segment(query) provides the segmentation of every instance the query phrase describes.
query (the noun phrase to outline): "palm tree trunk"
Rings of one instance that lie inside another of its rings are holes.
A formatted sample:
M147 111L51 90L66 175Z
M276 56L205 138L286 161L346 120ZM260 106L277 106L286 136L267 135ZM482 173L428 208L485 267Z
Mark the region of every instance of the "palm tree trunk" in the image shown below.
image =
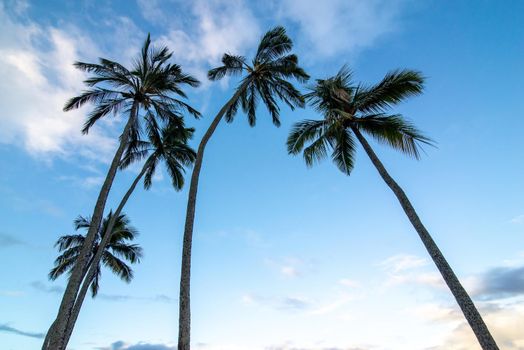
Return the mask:
M96 253L91 262L89 270L83 281L82 287L76 299L73 310L67 324L66 333L64 339L63 348L65 349L70 339L84 300L90 285L94 277L103 254L112 236L113 229L117 219L137 185L147 170L150 161L146 161L140 173L135 179L119 204L115 212L111 218Z
M463 287L436 244L427 230L422 223L405 193L389 174L366 140L357 128L352 126L352 130L363 147L382 178L394 193L411 223L417 232L428 252L441 274L448 287L452 293L474 333L483 350L497 350L499 349L471 298Z
M200 171L201 170L205 147L215 131L219 123L228 109L240 96L242 89L238 89L234 95L220 110L213 120L203 137L198 148L191 179L189 191L184 232L180 284L179 309L179 319L178 350L190 350L190 320L191 316L190 307L190 284L192 239L195 215L196 201Z
M96 202L92 217L91 222L84 244L73 269L63 296L56 319L53 323L48 331L51 335L48 339L47 345L44 341L42 350L65 350L64 341L68 322L84 275L84 271L102 219L105 206L114 178L126 145L129 132L138 112L138 106L136 102L132 106L129 118L120 139L120 144L114 156L102 187Z

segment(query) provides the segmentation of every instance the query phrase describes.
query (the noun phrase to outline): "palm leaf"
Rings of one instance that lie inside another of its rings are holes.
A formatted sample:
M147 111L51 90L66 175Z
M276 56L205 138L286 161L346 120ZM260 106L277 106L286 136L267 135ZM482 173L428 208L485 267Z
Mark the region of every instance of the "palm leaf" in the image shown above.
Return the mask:
M407 121L400 115L389 115L378 114L374 115L369 115L358 119L358 123L355 123L356 127L370 135L376 140L419 160L420 153L419 152L420 144L433 145L433 141L424 135L411 123Z
M399 103L410 96L421 94L423 90L424 78L420 72L411 70L396 70L386 74L382 81L375 85L367 88L362 88L356 97L354 102L356 109L364 113L380 113L386 110L392 106Z

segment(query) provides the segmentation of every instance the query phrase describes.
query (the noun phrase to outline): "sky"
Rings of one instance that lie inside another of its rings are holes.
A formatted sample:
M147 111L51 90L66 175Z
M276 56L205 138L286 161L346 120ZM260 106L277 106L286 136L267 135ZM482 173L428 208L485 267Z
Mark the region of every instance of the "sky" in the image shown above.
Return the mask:
M187 91L190 103L203 113L201 120L186 119L197 130L191 143L195 148L210 120L231 95L237 80L233 78L217 83L206 81L206 71L219 64L223 52L252 56L261 34L278 24L286 27L301 63L313 79L331 77L346 63L354 72L356 81L375 83L392 68L419 69L427 78L424 94L395 107L437 143L417 161L370 142L388 170L408 194L423 221L483 315L501 349L524 349L524 216L523 110L524 1L348 0L270 0L262 2L239 0L40 1L6 0L0 1L0 302L0 343L5 350L37 349L56 314L65 283L65 276L53 282L46 279L58 251L52 246L60 235L73 233L73 220L79 215L90 215L122 127L122 117L112 117L98 123L87 137L79 132L90 107L63 113L64 101L82 91L84 75L71 65L76 60L92 62L103 56L129 65L148 33L156 45L168 45L174 53L173 60L202 81L201 87ZM328 160L308 169L301 157L288 155L284 144L291 126L299 120L321 118L312 108L292 111L282 106L282 127L274 128L266 111L259 108L256 128L250 128L241 112L231 124L221 124L206 151L199 189L193 248L192 301L192 343L195 350L421 350L450 350L479 349L454 300L390 190L359 147L355 171L346 177ZM169 350L176 349L180 260L187 189L175 193L162 170L149 191L136 190L125 209L140 235L135 241L145 249L141 263L134 266L135 278L129 285L103 270L99 297L86 300L69 346L70 350ZM138 166L117 174L106 209L115 207L137 172Z

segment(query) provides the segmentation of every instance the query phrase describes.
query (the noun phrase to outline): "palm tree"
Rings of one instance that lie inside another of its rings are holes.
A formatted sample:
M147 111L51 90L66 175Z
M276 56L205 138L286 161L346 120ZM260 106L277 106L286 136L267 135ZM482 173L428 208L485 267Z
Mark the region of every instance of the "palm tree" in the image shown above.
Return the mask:
M70 316L82 281L90 250L94 243L97 231L103 216L106 201L118 167L127 144L129 140L137 139L141 129L140 110L142 109L158 118L160 122L180 120L178 111L184 110L197 117L201 114L176 96L187 98L181 86L197 87L200 83L195 78L184 73L179 65L168 63L172 55L166 46L156 50L152 45L149 34L140 53L135 60L131 69L111 60L100 58L98 64L76 62L75 67L92 75L84 81L88 89L65 104L64 111L76 109L88 103L96 104L94 110L90 113L82 131L85 135L98 120L111 114L119 114L125 117L125 126L120 138L118 146L97 199L91 219L92 224L87 233L84 245L73 268L56 317L49 330L43 345L43 349L64 350L63 345L67 323Z
M186 144L191 138L194 132L194 128L182 128L183 121L169 124L160 130L153 115L146 115L146 125L149 141L135 140L129 144L119 168L124 169L134 162L147 158L140 172L135 178L130 187L123 197L105 230L110 233L118 222L114 219L118 217L141 179L144 178L144 187L147 191L152 185L152 181L159 162L163 161L170 176L173 186L177 191L181 190L184 184L184 167L191 165L195 158L195 151ZM93 264L86 272L86 276L74 305L72 313L67 325L67 330L64 342L64 348L66 347L72 334L78 316L89 287L89 281L98 274L93 265L105 258L101 253L111 242L111 235L105 235L100 243L99 252L93 256Z
M378 84L371 86L353 84L351 72L344 66L335 77L318 81L305 98L324 116L323 120L306 120L295 124L288 138L287 145L290 154L302 153L307 166L311 166L316 162L327 157L329 151L336 166L344 173L349 175L353 169L356 147L354 136L361 144L382 178L394 193L456 300L484 350L496 350L498 347L474 304L420 219L405 193L389 174L361 132L366 133L376 140L417 159L419 158L419 148L421 144L432 144L431 140L423 135L400 114L388 114L388 110L408 97L422 93L424 80L420 73L412 70L399 70L388 73Z
M99 288L99 282L101 275L102 265L109 269L122 280L128 283L133 279L133 271L126 261L130 264L139 263L142 256L142 248L135 244L126 243L135 239L139 232L130 225L130 220L125 214L113 215L111 212L103 221L90 254L88 267L93 266L96 272L88 282L90 286L91 292L93 298L97 295ZM85 235L79 234L73 235L65 235L59 238L55 244L61 254L56 258L53 267L49 273L49 279L55 280L67 271L70 274L75 263L85 242ZM74 226L77 231L81 229L88 230L91 224L90 218L79 216L74 222ZM102 260L97 263L93 262L93 256L101 249ZM110 236L109 242L106 247L100 248L100 242L105 236ZM113 217L116 219L111 231L108 230L108 226Z
M276 127L280 125L280 109L276 100L281 100L292 109L304 106L304 98L288 79L294 79L300 82L305 82L309 77L299 65L297 56L290 53L293 44L283 27L276 27L265 34L261 40L254 58L249 65L245 57L227 54L222 57L222 66L212 69L208 73L208 79L215 81L227 76L241 76L241 80L233 95L219 111L204 135L199 145L190 184L184 232L181 270L178 350L190 350L190 277L192 240L198 184L205 148L221 120L225 117L227 122L232 122L240 106L246 114L250 125L254 126L256 122L256 109L260 100L267 108Z

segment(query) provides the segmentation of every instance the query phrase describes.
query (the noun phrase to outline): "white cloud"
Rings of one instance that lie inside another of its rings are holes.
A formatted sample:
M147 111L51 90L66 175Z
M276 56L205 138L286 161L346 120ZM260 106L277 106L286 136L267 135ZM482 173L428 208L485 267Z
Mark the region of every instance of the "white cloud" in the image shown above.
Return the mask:
M386 34L398 29L399 25L398 21L401 10L404 6L405 1L377 0L360 1L356 0L328 0L324 1L308 0L284 0L279 3L280 17L298 24L299 30L299 38L304 44L298 45L314 51L311 57L329 57L341 53L354 53L373 44Z
M79 110L66 113L62 111L63 104L82 89L83 75L74 69L72 63L79 58L83 48L90 49L89 40L70 31L61 30L51 27L43 27L33 23L22 23L9 16L0 3L0 77L0 103L3 107L0 113L0 143L13 144L22 147L34 156L42 156L51 154L66 156L79 154L94 159L106 158L111 152L114 146L114 141L103 134L97 126L88 136L82 136L80 130L84 120L83 111Z
M258 40L260 31L258 21L252 12L242 0L227 1L223 0L214 0L210 1L196 0L191 5L192 18L186 18L183 25L174 21L167 34L160 37L159 41L169 46L174 52L175 60L180 63L199 78L204 83L207 79L205 73L208 68L218 64L220 59L225 52L245 55L247 49L254 45ZM191 28L191 32L187 32L187 27ZM187 20L192 23L187 26Z
M140 10L143 17L147 20L152 23L158 22L165 23L166 18L165 13L161 7L159 0L137 0L137 4Z

